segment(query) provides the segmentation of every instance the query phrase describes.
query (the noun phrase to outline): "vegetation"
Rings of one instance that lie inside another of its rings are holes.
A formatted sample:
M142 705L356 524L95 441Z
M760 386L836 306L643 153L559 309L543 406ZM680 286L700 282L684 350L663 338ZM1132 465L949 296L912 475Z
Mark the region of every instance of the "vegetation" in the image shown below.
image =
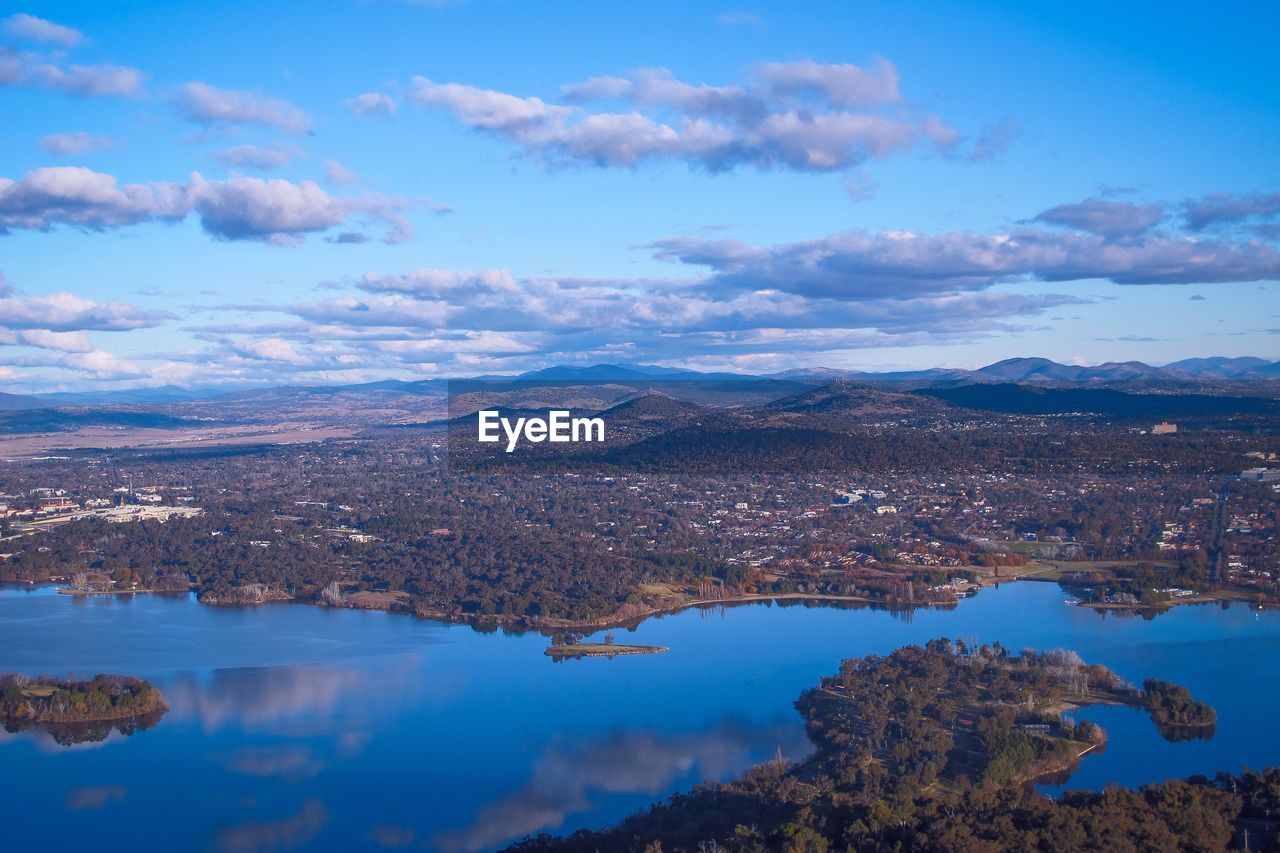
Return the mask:
M650 645L631 645L606 642L604 643L580 643L553 645L547 648L544 653L558 660L573 658L596 657L611 657L623 655L651 654L668 651L667 647Z
M0 675L0 714L7 729L35 724L55 724L118 720L145 716L165 711L167 707L159 691L147 682L136 678L101 674L88 681L75 681L46 677L30 678L17 674Z
M1165 783L1131 791L1111 788L1102 793L1072 793L1054 802L1022 784L1041 774L1068 766L1102 740L1102 732L1086 722L1076 726L1058 716L1063 707L1090 702L1144 703L1144 697L1170 693L1161 685L1140 694L1102 666L1085 664L1072 652L1011 654L998 645L976 647L941 639L878 656L844 660L838 673L802 695L797 703L817 752L797 767L772 761L727 784L706 784L605 831L581 831L566 838L535 836L511 847L518 851L758 851L1034 849L1069 850L1125 849L1216 850L1229 846L1240 821L1273 814L1280 805L1280 771Z
M1206 730L1211 734L1216 721L1216 713L1213 708L1202 702L1193 699L1185 687L1164 681L1149 679L1144 682L1143 694L1144 703L1153 720L1165 736L1174 739Z
M1280 510L1269 487L1230 480L1248 461L1243 452L1273 445L1275 426L1252 421L1155 437L1087 418L984 415L916 395L832 388L750 410L719 411L657 398L624 403L611 417L611 443L562 452L546 444L508 455L441 428L372 429L358 440L239 450L88 453L0 468L0 490L15 507L38 511L40 487L65 486L69 499L121 499L122 483L146 484L165 507L180 500L203 511L198 517L116 523L92 517L61 525L0 519L0 533L30 533L6 540L0 577L26 580L86 578L89 590L195 590L206 603L248 604L293 599L345 606L378 606L446 620L553 630L621 624L693 603L758 596L819 597L900 608L956 605L962 584L1014 576L1029 557L1079 561L1082 573L1066 580L1080 598L1107 606L1147 606L1153 613L1175 600L1170 588L1280 602L1279 542L1261 533L1280 524ZM881 495L836 504L840 491L857 487ZM1120 566L1105 576L1086 570L1099 560Z

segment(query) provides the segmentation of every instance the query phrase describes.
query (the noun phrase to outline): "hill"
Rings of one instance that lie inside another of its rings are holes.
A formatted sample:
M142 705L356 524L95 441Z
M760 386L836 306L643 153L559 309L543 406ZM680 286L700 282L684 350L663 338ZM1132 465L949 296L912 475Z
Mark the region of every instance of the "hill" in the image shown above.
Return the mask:
M950 415L952 407L941 401L906 393L893 392L845 381L839 381L833 384L770 402L758 410L760 414L797 414L851 421L894 419L917 417L937 418Z
M1261 397L1219 396L1195 393L1129 393L1109 388L1048 388L1008 383L976 384L918 390L912 393L971 409L1016 414L1087 414L1108 416L1116 418L1158 420L1164 418L1245 415L1272 415L1280 413L1280 401Z

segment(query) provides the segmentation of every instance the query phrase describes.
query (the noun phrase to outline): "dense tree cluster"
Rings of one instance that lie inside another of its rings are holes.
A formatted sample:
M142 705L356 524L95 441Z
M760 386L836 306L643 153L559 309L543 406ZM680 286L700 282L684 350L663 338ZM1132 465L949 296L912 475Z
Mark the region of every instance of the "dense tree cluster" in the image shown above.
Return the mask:
M1212 727L1216 721L1216 713L1209 705L1193 699L1186 687L1159 680L1149 679L1144 682L1143 690L1144 702L1153 720L1163 731L1174 733L1184 730Z
M7 727L33 723L68 723L119 719L150 714L164 710L166 706L158 690L143 680L124 676L99 675L89 681L75 681L45 677L33 678L18 674L0 675L0 715Z

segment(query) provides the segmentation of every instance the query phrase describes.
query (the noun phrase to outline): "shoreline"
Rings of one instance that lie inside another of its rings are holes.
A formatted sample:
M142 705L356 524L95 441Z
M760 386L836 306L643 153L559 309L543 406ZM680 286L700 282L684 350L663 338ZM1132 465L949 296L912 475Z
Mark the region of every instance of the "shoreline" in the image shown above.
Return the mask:
M816 593L751 593L715 598L675 599L649 606L625 605L614 613L592 619L572 620L498 614L485 616L454 613L438 608L421 607L399 599L384 602L356 601L335 604L311 598L302 598L281 590L265 590L260 598L239 599L229 596L210 599L198 594L197 603L212 607L248 607L284 603L409 615L450 625L468 625L476 629L499 628L530 631L549 636L565 631L597 631L615 629L634 629L648 619L677 614L687 609L758 604L768 602L841 602L875 608L892 609L954 608L980 590L1018 581L1031 581L1056 584L1066 595L1071 593L1055 578L1033 572L1009 577L986 576L957 592L949 600L903 603L857 596ZM1154 603L1077 602L1075 606L1100 611L1148 612L1158 614L1176 606L1238 602L1264 609L1280 607L1277 603L1256 603L1243 593L1227 591L1201 594ZM77 596L157 594L188 594L193 590L75 590L58 586L57 594ZM57 583L53 580L39 581L11 579L6 582L31 586Z
M450 624L523 628L545 634L552 634L562 631L590 630L595 631L619 628L628 629L636 627L647 619L675 614L691 608L753 604L774 601L834 601L888 608L893 605L886 602L859 596L850 596L816 593L754 593L720 598L701 598L646 608L627 613L617 613L589 620L546 620L498 615L485 617L453 616L442 610L425 608L407 611L418 617ZM909 607L955 607L963 596L957 596L953 601L917 603ZM386 612L406 612L389 608Z
M254 607L272 604L297 604L328 608L374 611L413 616L445 624L522 629L547 635L565 631L631 629L651 618L677 614L691 608L746 605L777 601L841 602L888 609L949 608L957 606L967 595L959 594L948 600L933 602L917 602L905 605L866 597L817 593L753 593L715 598L690 598L584 620L557 620L502 614L479 616L468 614L453 614L437 608L414 607L407 602L389 602L385 605L360 602L334 604L316 599L302 598L283 591L271 590L258 599L207 598L197 592L196 601L200 605L218 608L233 607ZM8 577L0 581L29 587L53 585L58 594L82 596L93 595L169 594L168 590L92 590L78 591L56 586L59 581L51 579L33 581ZM195 589L171 591L175 595L189 595ZM999 578L998 582L1010 582L1018 578Z
M69 588L59 587L57 593L63 595L80 596L103 595L119 595L152 594L162 592L161 590L145 589L127 590L77 590Z

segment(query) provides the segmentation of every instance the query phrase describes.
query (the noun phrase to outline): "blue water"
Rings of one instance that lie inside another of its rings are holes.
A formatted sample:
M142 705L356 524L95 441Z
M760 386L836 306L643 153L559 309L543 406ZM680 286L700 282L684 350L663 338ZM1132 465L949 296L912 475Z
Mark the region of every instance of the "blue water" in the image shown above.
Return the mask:
M1094 709L1084 713L1112 734L1106 752L1087 758L1066 787L1131 784L1280 763L1269 689L1280 674L1280 613L1257 613L1242 605L1181 607L1150 621L1062 605L1065 595L1051 584L1023 582L985 591L951 611L891 612L774 605L691 611L644 622L636 632L617 631L618 641L667 645L668 654L554 663L543 654L545 638L492 633L380 613L285 605L229 609L200 606L187 597L66 597L46 587L0 589L0 671L85 676L110 671L147 677L163 690L172 709L156 727L127 736L115 732L103 742L60 746L44 733L0 734L0 798L9 813L5 846L48 844L51 825L64 838L91 839L105 849L129 846L231 849L357 848L395 846L462 851L491 849L526 833L602 826L703 779L726 779L777 753L797 759L810 749L791 702L840 660L945 635L1021 648L1072 648L1135 682L1152 676L1184 684L1219 711L1213 740L1166 743L1143 715L1126 709Z

